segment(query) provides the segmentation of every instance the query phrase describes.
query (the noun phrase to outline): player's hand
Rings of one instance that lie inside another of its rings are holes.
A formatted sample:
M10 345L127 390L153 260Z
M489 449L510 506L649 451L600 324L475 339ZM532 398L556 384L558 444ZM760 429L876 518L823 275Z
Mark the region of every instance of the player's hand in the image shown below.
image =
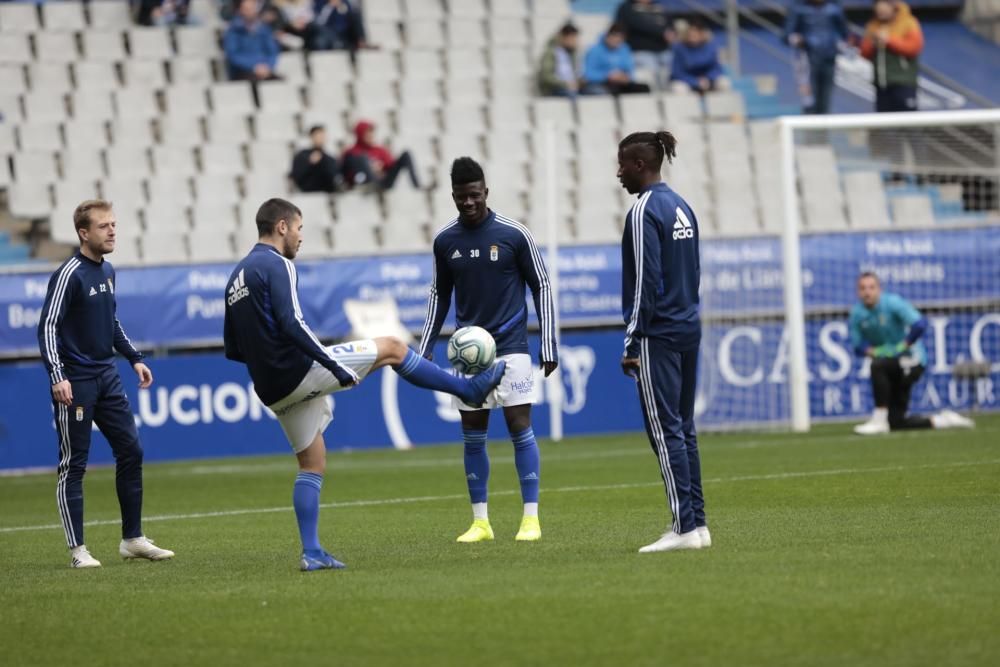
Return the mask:
M153 375L148 366L141 362L137 362L133 367L139 379L139 388L144 389L149 388L153 382Z
M794 34L789 35L788 42L793 47L798 47L802 44L803 40L801 35L797 33L792 33Z
M640 360L636 358L623 357L621 361L621 366L624 374L638 381L640 366Z
M72 404L73 396L71 383L67 379L53 385L51 389L53 398L58 403L69 406Z
M554 361L546 361L542 363L542 367L544 371L544 377L548 377L555 371L558 366L558 362Z

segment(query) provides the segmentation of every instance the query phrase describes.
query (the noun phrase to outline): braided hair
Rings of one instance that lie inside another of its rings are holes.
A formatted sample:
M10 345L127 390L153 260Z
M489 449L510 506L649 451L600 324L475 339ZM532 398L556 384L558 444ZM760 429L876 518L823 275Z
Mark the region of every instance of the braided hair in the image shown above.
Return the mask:
M654 169L659 171L665 158L669 164L676 155L676 148L677 140L670 132L662 130L655 132L635 132L625 137L619 144L620 151L633 147L643 151L641 158Z

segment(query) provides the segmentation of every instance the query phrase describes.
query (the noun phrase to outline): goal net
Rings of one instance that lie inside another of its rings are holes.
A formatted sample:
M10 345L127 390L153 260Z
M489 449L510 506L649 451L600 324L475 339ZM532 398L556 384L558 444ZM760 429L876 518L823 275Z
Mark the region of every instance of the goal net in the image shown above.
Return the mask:
M716 204L701 215L703 230L720 234L702 243L704 335L699 412L705 426L771 425L806 430L813 421L864 418L872 408L868 364L853 352L847 324L860 272L876 273L885 292L896 293L914 304L930 321L923 340L928 355L924 376L914 388L910 405L912 411L928 413L947 408L965 412L1000 408L1000 111L947 112L786 118L748 126L742 138L729 138L723 145L706 147L715 178L708 195ZM750 170L741 164L745 159L737 143L746 142ZM740 223L748 228L728 235Z

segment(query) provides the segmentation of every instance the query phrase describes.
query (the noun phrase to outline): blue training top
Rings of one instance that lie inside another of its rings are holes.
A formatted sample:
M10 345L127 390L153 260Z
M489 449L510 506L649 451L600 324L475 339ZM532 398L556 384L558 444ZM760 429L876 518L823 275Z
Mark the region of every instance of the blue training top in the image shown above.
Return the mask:
M626 324L625 357L638 358L640 339L647 337L662 339L677 350L688 350L699 346L701 335L698 294L700 281L699 235L696 217L686 202L662 181L644 189L627 215L622 244L622 305Z
M233 271L227 284L224 329L225 356L229 359L246 364L257 394L265 405L271 405L289 395L301 382L315 361L331 371L341 384L359 379L352 370L338 363L329 350L319 340L304 321L297 293L297 275L293 263L268 244L258 243Z
M851 344L858 356L864 356L870 348L876 348L883 345L896 346L903 342L910 343L910 354L922 365L926 365L926 350L920 339L926 329L927 321L911 303L897 294L884 292L875 306L869 309L859 302L852 307L849 317L849 329Z
M549 281L542 257L528 229L519 223L490 210L485 220L474 228L467 227L456 218L438 232L433 242L434 276L430 291L426 321L423 327L419 352L422 356L429 357L449 310L453 290L455 294L456 321L459 327L476 325L485 329L495 338L498 355L528 353L526 287L531 289L541 328L541 362L558 361L555 334L555 313Z
M50 278L37 332L42 359L53 385L64 380L76 381L95 377L113 367L116 350L134 365L143 358L127 337L116 315L115 284L115 272L109 261L94 262L78 251L61 265Z

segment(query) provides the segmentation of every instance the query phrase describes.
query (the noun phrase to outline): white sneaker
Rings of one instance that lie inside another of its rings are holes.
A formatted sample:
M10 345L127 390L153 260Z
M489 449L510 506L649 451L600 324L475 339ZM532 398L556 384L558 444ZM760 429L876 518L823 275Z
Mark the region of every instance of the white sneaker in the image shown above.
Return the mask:
M889 433L890 429L887 422L879 420L870 420L854 427L854 432L859 435L875 435Z
M936 414L934 420L934 424L935 428L973 428L975 425L974 421L950 409L945 409Z
M169 559L176 555L172 551L158 547L150 540L144 536L136 538L122 540L119 547L119 552L123 559L146 559L156 561Z
M701 541L701 548L708 548L712 546L711 536L709 530L707 526L696 527L696 531Z
M85 545L81 545L71 549L71 567L80 569L85 568L98 568L102 566L100 562L92 556Z
M653 543L639 549L639 553L648 553L689 549L698 549L702 548L702 541L697 530L693 530L686 533L679 534L674 532L667 532L660 539Z

